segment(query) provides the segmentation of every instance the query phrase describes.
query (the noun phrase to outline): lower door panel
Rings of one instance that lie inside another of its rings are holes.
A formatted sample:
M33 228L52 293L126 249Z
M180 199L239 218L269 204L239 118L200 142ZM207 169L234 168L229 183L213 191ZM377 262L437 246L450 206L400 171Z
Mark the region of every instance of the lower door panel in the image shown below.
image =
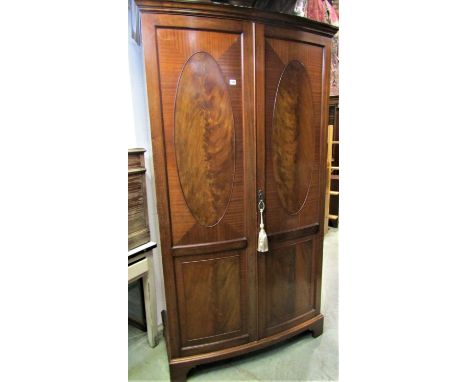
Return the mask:
M288 329L318 314L317 305L317 299L318 265L316 253L317 249L315 244L319 234L314 237L304 238L293 242L271 243L269 252L259 255L259 276L260 294L259 298L260 304L260 322L261 328L260 333L263 338Z
M181 329L181 355L187 355L196 354L221 349L243 343L249 340L249 336L246 331L246 299L245 276L241 270L245 267L245 251L230 251L222 253L207 255L177 257L175 263L178 297L178 305Z

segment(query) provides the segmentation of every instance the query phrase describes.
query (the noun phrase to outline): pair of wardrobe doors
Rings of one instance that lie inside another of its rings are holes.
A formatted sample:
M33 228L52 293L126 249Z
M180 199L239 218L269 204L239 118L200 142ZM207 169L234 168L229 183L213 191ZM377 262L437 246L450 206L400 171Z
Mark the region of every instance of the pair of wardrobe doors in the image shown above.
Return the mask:
M287 330L319 314L320 306L323 230L325 134L329 73L330 39L315 34L240 20L157 14L142 14L142 30L155 171L167 309L167 326L172 354L181 356L216 350L256 340ZM269 240L269 252L256 252L260 219L257 196L258 189L263 191L265 204L264 221Z

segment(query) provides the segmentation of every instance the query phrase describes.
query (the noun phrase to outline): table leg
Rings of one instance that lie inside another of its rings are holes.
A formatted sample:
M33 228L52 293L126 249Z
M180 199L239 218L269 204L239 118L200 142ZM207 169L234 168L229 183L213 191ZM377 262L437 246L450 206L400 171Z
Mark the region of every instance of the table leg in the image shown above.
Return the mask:
M147 327L148 340L150 347L154 347L159 343L159 338L157 328L156 313L157 311L155 291L154 273L153 260L151 255L147 256L148 266L148 271L143 277L145 307Z

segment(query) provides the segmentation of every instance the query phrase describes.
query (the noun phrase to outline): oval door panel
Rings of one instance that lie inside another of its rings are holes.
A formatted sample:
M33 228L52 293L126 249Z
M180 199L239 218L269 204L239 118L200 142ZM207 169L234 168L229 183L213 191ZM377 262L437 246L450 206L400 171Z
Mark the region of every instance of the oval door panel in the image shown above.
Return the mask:
M278 194L282 207L290 214L295 214L300 211L306 200L311 180L313 159L313 146L312 131L313 125L312 98L309 77L305 68L299 61L295 60L288 63L282 74L277 88L273 116L272 141L273 172Z
M192 214L201 225L208 226L216 225L223 217L228 205L233 185L233 179L235 168L234 133L234 119L228 90L220 68L212 56L204 52L199 52L191 56L184 66L177 88L175 108L175 148L180 184L187 204Z

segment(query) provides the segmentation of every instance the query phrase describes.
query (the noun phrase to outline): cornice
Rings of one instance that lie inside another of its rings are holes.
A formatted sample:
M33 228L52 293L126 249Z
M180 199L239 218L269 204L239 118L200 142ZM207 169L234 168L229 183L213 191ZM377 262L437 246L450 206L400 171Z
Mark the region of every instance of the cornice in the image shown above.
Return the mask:
M323 23L297 16L262 10L246 7L237 6L221 3L216 3L200 1L195 1L191 2L185 1L168 1L146 0L134 0L141 13L160 13L203 17L220 18L238 20L246 20L280 27L293 28L329 37L335 35L338 30L338 28L329 24Z

